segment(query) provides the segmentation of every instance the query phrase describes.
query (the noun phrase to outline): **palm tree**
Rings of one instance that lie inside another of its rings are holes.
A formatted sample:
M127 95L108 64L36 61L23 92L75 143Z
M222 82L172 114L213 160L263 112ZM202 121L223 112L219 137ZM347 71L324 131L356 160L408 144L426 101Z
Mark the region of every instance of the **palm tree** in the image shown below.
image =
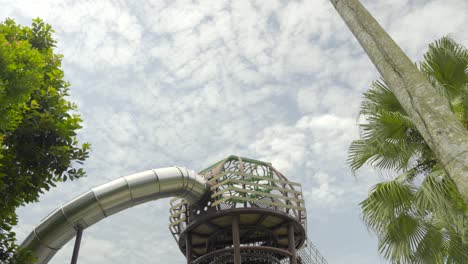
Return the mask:
M464 200L468 205L468 132L453 113L448 100L439 93L421 72L418 68L392 39L360 2L360 0L329 0L354 35L400 103L425 141L433 151L438 160L443 166L448 175L455 183Z
M377 234L379 241L379 250L385 258L395 263L468 263L468 244L467 207L462 196L458 191L456 186L419 132L411 119L404 110L393 93L383 81L376 81L371 86L370 90L365 93L360 113L368 122L359 125L361 139L353 141L349 149L348 163L354 172L366 164L380 170L395 172L399 175L392 180L380 183L373 187L367 199L361 202L363 213L363 219L367 226ZM448 99L452 111L468 130L468 50L447 36L430 44L423 62L419 64L419 69L438 92Z

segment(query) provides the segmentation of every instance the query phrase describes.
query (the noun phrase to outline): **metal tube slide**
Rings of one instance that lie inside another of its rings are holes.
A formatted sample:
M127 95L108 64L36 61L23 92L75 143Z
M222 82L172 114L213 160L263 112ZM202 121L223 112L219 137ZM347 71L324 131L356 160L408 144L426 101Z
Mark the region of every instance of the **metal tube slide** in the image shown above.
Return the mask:
M208 191L208 185L206 180L194 172L180 167L165 168L150 170L122 177L94 188L55 210L42 220L33 230L23 242L20 247L30 249L38 259L37 264L43 264L48 263L58 250L76 235L76 231L79 227L84 229L96 223L106 217L139 204L168 197L182 197L191 203L198 202Z

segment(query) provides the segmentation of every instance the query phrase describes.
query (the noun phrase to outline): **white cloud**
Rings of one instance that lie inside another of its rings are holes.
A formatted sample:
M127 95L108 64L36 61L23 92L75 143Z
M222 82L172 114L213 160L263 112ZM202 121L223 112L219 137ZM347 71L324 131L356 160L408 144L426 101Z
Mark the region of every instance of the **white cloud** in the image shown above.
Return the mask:
M25 230L35 224L53 208L90 188L119 176L147 169L181 164L199 170L230 154L237 154L271 162L290 179L302 183L308 208L309 228L314 239L320 245L326 245L330 263L343 263L347 259L376 264L380 259L375 256L375 243L358 220L359 209L356 205L366 194L370 185L379 180L366 169L354 179L346 165L346 151L351 140L357 138L356 120L362 92L378 74L328 1L142 1L135 3L128 1L32 1L0 1L0 16L11 16L26 25L31 17L41 16L55 28L59 51L64 54L63 64L67 78L72 84L72 97L78 104L85 120L85 126L79 137L93 144L92 155L85 165L90 177L74 183L61 184L41 198L41 203L29 205L20 210L20 224L17 229L20 239L26 235ZM161 263L184 263L182 256L167 230L167 210L167 201L160 201L118 214L86 231L79 263L146 263L161 258ZM463 12L468 8L464 0L400 0L391 2L363 1L412 58L420 58L429 41L451 32L466 45L468 36L464 28L468 21ZM350 249L331 224L349 228L357 244L367 245ZM70 243L51 263L62 263L69 260L71 249ZM348 248L342 251L335 248Z

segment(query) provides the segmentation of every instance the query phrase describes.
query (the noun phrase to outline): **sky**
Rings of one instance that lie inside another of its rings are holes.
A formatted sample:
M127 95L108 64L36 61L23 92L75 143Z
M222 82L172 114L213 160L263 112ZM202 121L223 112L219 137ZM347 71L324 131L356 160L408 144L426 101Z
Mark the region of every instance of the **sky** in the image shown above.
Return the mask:
M62 67L71 86L70 100L76 103L84 120L83 127L79 132L79 141L92 143L91 155L84 165L88 176L78 181L63 183L41 196L40 202L19 208L19 223L15 230L20 241L51 211L89 189L119 177L149 169L178 165L198 171L232 154L270 162L290 180L302 183L308 215L308 235L329 263L388 263L378 255L376 238L361 221L359 204L373 185L390 177L365 168L354 175L346 164L348 145L358 137L359 108L363 93L379 75L328 0L298 1L272 0L207 0L203 1L163 0L140 1L108 0L91 1L77 0L0 0L0 19L11 18L24 25L30 25L32 18L41 17L55 29L56 51L64 55ZM168 229L168 200L160 200L135 207L110 217L85 230L79 257L79 264L167 263L182 264L184 259ZM364 4L413 61L420 60L430 42L445 35L449 35L462 44L468 47L468 0L404 0L378 1L364 0ZM70 262L73 239L49 262L55 264Z

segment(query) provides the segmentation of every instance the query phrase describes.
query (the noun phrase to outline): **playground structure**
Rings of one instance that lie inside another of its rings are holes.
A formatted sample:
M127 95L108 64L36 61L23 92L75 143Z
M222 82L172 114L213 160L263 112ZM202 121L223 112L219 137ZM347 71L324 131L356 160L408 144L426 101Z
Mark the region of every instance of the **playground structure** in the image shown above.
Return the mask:
M80 196L49 214L30 234L20 247L30 249L37 258L39 264L47 263L62 246L76 236L74 251L71 263L77 263L80 242L83 230L106 217L135 205L168 197L176 197L171 200L169 228L189 264L239 264L262 263L321 264L327 262L308 239L306 234L307 216L300 184L290 181L269 163L235 156L230 156L197 173L183 168L175 167L151 170L123 177L97 187Z

